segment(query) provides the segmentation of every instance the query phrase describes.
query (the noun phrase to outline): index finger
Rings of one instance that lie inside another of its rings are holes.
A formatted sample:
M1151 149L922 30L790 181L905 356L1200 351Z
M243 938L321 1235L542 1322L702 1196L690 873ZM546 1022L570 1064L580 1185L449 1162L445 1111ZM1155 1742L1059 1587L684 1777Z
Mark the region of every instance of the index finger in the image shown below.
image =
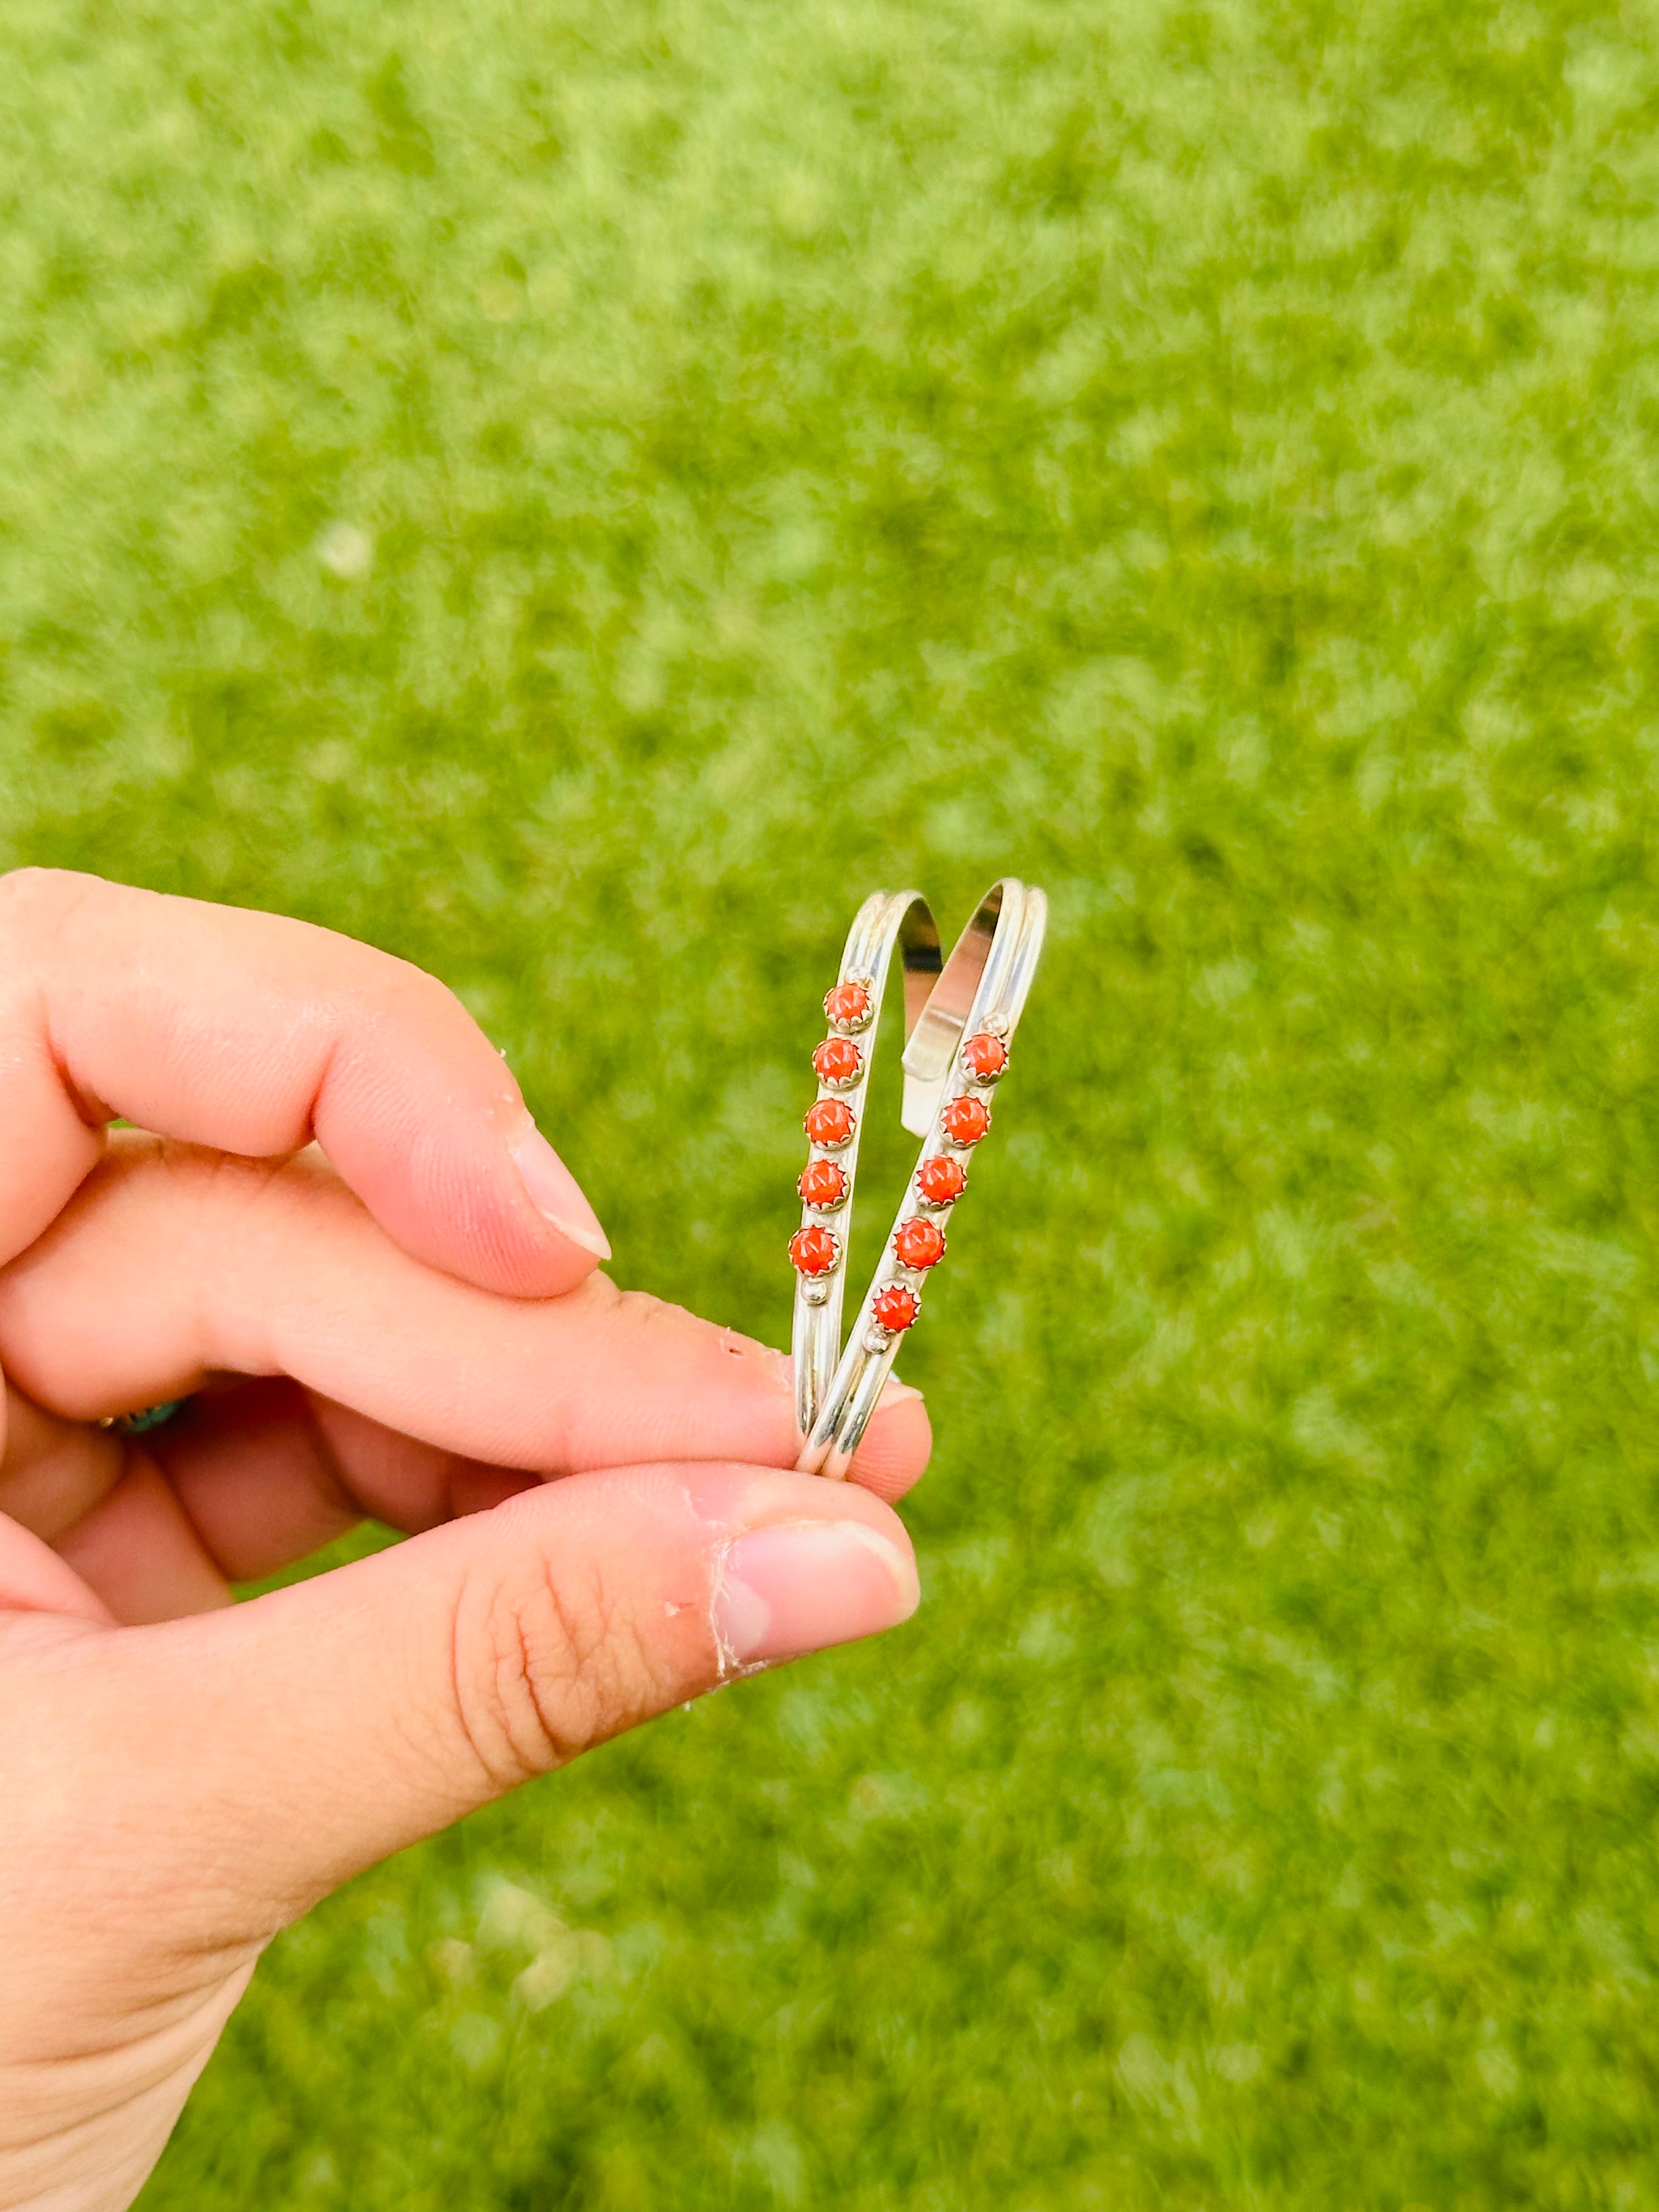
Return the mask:
M514 1077L454 995L420 969L334 933L286 918L159 895L77 874L31 868L0 878L0 1266L27 1248L56 1217L101 1154L105 1123L121 1117L152 1132L252 1158L283 1157L314 1139L385 1230L410 1255L487 1289L538 1297L571 1289L610 1249L574 1178L535 1127Z

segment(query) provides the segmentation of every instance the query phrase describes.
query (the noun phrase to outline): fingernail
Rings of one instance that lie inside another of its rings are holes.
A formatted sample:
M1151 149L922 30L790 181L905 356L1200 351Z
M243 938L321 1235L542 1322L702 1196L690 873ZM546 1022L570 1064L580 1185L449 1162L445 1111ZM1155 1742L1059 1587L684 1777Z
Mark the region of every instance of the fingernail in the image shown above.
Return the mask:
M532 1122L514 1146L512 1155L532 1204L564 1237L601 1260L610 1259L612 1251L600 1223L574 1176Z
M735 1662L779 1660L878 1633L909 1618L919 1603L920 1589L914 1560L871 1528L854 1521L773 1525L741 1536L726 1555L715 1610L716 1628L725 1650Z
M896 1376L890 1376L878 1395L874 1410L877 1413L904 1401L921 1401L924 1394L921 1390L901 1381Z

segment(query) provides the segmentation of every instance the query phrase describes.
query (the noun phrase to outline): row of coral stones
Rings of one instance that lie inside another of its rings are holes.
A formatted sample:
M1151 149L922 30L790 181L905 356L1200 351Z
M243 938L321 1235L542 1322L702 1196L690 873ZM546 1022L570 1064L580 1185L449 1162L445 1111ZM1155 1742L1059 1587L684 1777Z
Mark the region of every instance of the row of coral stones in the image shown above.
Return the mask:
M813 1066L822 1083L831 1088L851 1088L863 1075L863 1053L846 1033L868 1025L871 1011L869 991L860 982L837 984L825 997L824 1012L832 1029L843 1033L826 1039L813 1054ZM935 1221L915 1216L899 1224L893 1239L894 1256L905 1269L921 1273L937 1265L946 1250L944 1231ZM915 1178L920 1199L931 1208L952 1206L966 1188L966 1169L960 1159L944 1152L923 1158ZM815 1223L800 1229L791 1240L788 1255L798 1272L810 1278L831 1273L841 1259L841 1242L829 1228ZM803 1124L812 1144L827 1151L841 1150L851 1140L856 1123L853 1110L843 1100L823 1098L808 1109ZM831 1211L844 1202L848 1187L846 1171L837 1162L828 1158L811 1161L797 1182L803 1204L817 1210ZM945 1135L955 1146L966 1148L980 1141L990 1127L990 1110L984 1098L965 1093L947 1102L940 1119ZM971 1080L994 1084L1007 1068L1008 1053L1004 1039L987 1030L968 1038L961 1048L962 1062ZM872 1320L890 1334L911 1327L920 1315L920 1298L909 1286L896 1282L882 1290L872 1304Z
M812 1055L812 1065L822 1083L832 1090L851 1089L860 1080L865 1068L861 1048L848 1037L831 1036L819 1045ZM1007 1059L1007 1048L1001 1039L988 1032L969 1038L963 1048L963 1058L970 1075L982 1083L994 1081L1004 1072Z

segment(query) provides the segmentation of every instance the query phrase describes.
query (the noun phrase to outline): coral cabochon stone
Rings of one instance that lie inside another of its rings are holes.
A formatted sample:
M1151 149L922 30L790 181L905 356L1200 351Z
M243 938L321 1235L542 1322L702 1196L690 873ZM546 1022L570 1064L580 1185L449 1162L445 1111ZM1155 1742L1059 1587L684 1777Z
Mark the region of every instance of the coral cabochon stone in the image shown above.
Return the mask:
M981 1081L995 1080L1006 1069L1008 1063L1008 1050L1004 1040L988 1032L978 1034L968 1039L961 1049L963 1062L973 1075Z
M817 1160L811 1163L798 1179L798 1192L804 1204L823 1207L838 1206L846 1196L848 1180L845 1170L834 1161Z
M912 1269L926 1269L936 1265L944 1256L946 1241L943 1231L934 1221L917 1217L903 1223L894 1235L894 1251L901 1265Z
M929 1156L921 1163L916 1173L916 1185L922 1198L931 1204L942 1205L952 1203L963 1194L967 1181L965 1168L960 1161L946 1154Z
M859 1046L847 1038L834 1036L821 1042L812 1054L812 1066L822 1082L840 1085L849 1085L857 1079L862 1069L863 1057Z
M943 1110L942 1123L948 1136L955 1142L965 1145L977 1143L990 1127L990 1109L982 1099L969 1095L951 1099Z
M813 1276L826 1273L835 1267L839 1255L839 1242L832 1232L821 1225L813 1224L801 1229L791 1238L788 1249L791 1262L802 1275Z
M842 1100L826 1099L817 1102L803 1116L803 1127L812 1143L828 1147L844 1145L850 1139L855 1125L853 1109Z
M826 1019L837 1029L859 1026L867 1020L870 1010L870 994L861 984L845 982L833 987L825 995L823 1007Z
M892 1334L907 1329L915 1324L920 1311L920 1300L907 1286L895 1284L888 1286L872 1302L872 1316L881 1328Z

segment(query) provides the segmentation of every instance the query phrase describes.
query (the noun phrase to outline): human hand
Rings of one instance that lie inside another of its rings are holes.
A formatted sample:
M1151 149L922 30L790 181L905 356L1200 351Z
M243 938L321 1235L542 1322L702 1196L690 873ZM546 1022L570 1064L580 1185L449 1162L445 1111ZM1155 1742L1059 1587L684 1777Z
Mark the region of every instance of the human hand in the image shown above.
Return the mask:
M0 2207L88 2212L131 2203L270 1936L349 1875L584 1749L739 1672L896 1624L917 1601L913 1555L890 1505L926 1463L927 1421L913 1392L879 1413L846 1486L796 1474L788 1365L780 1354L611 1284L593 1269L605 1242L574 1180L537 1134L502 1061L441 985L391 957L294 921L158 897L81 877L32 871L0 879ZM228 1585L304 1556L369 1514L412 1534L408 1544L231 1609ZM177 1424L137 1438L97 1425L111 1413L201 1391Z

